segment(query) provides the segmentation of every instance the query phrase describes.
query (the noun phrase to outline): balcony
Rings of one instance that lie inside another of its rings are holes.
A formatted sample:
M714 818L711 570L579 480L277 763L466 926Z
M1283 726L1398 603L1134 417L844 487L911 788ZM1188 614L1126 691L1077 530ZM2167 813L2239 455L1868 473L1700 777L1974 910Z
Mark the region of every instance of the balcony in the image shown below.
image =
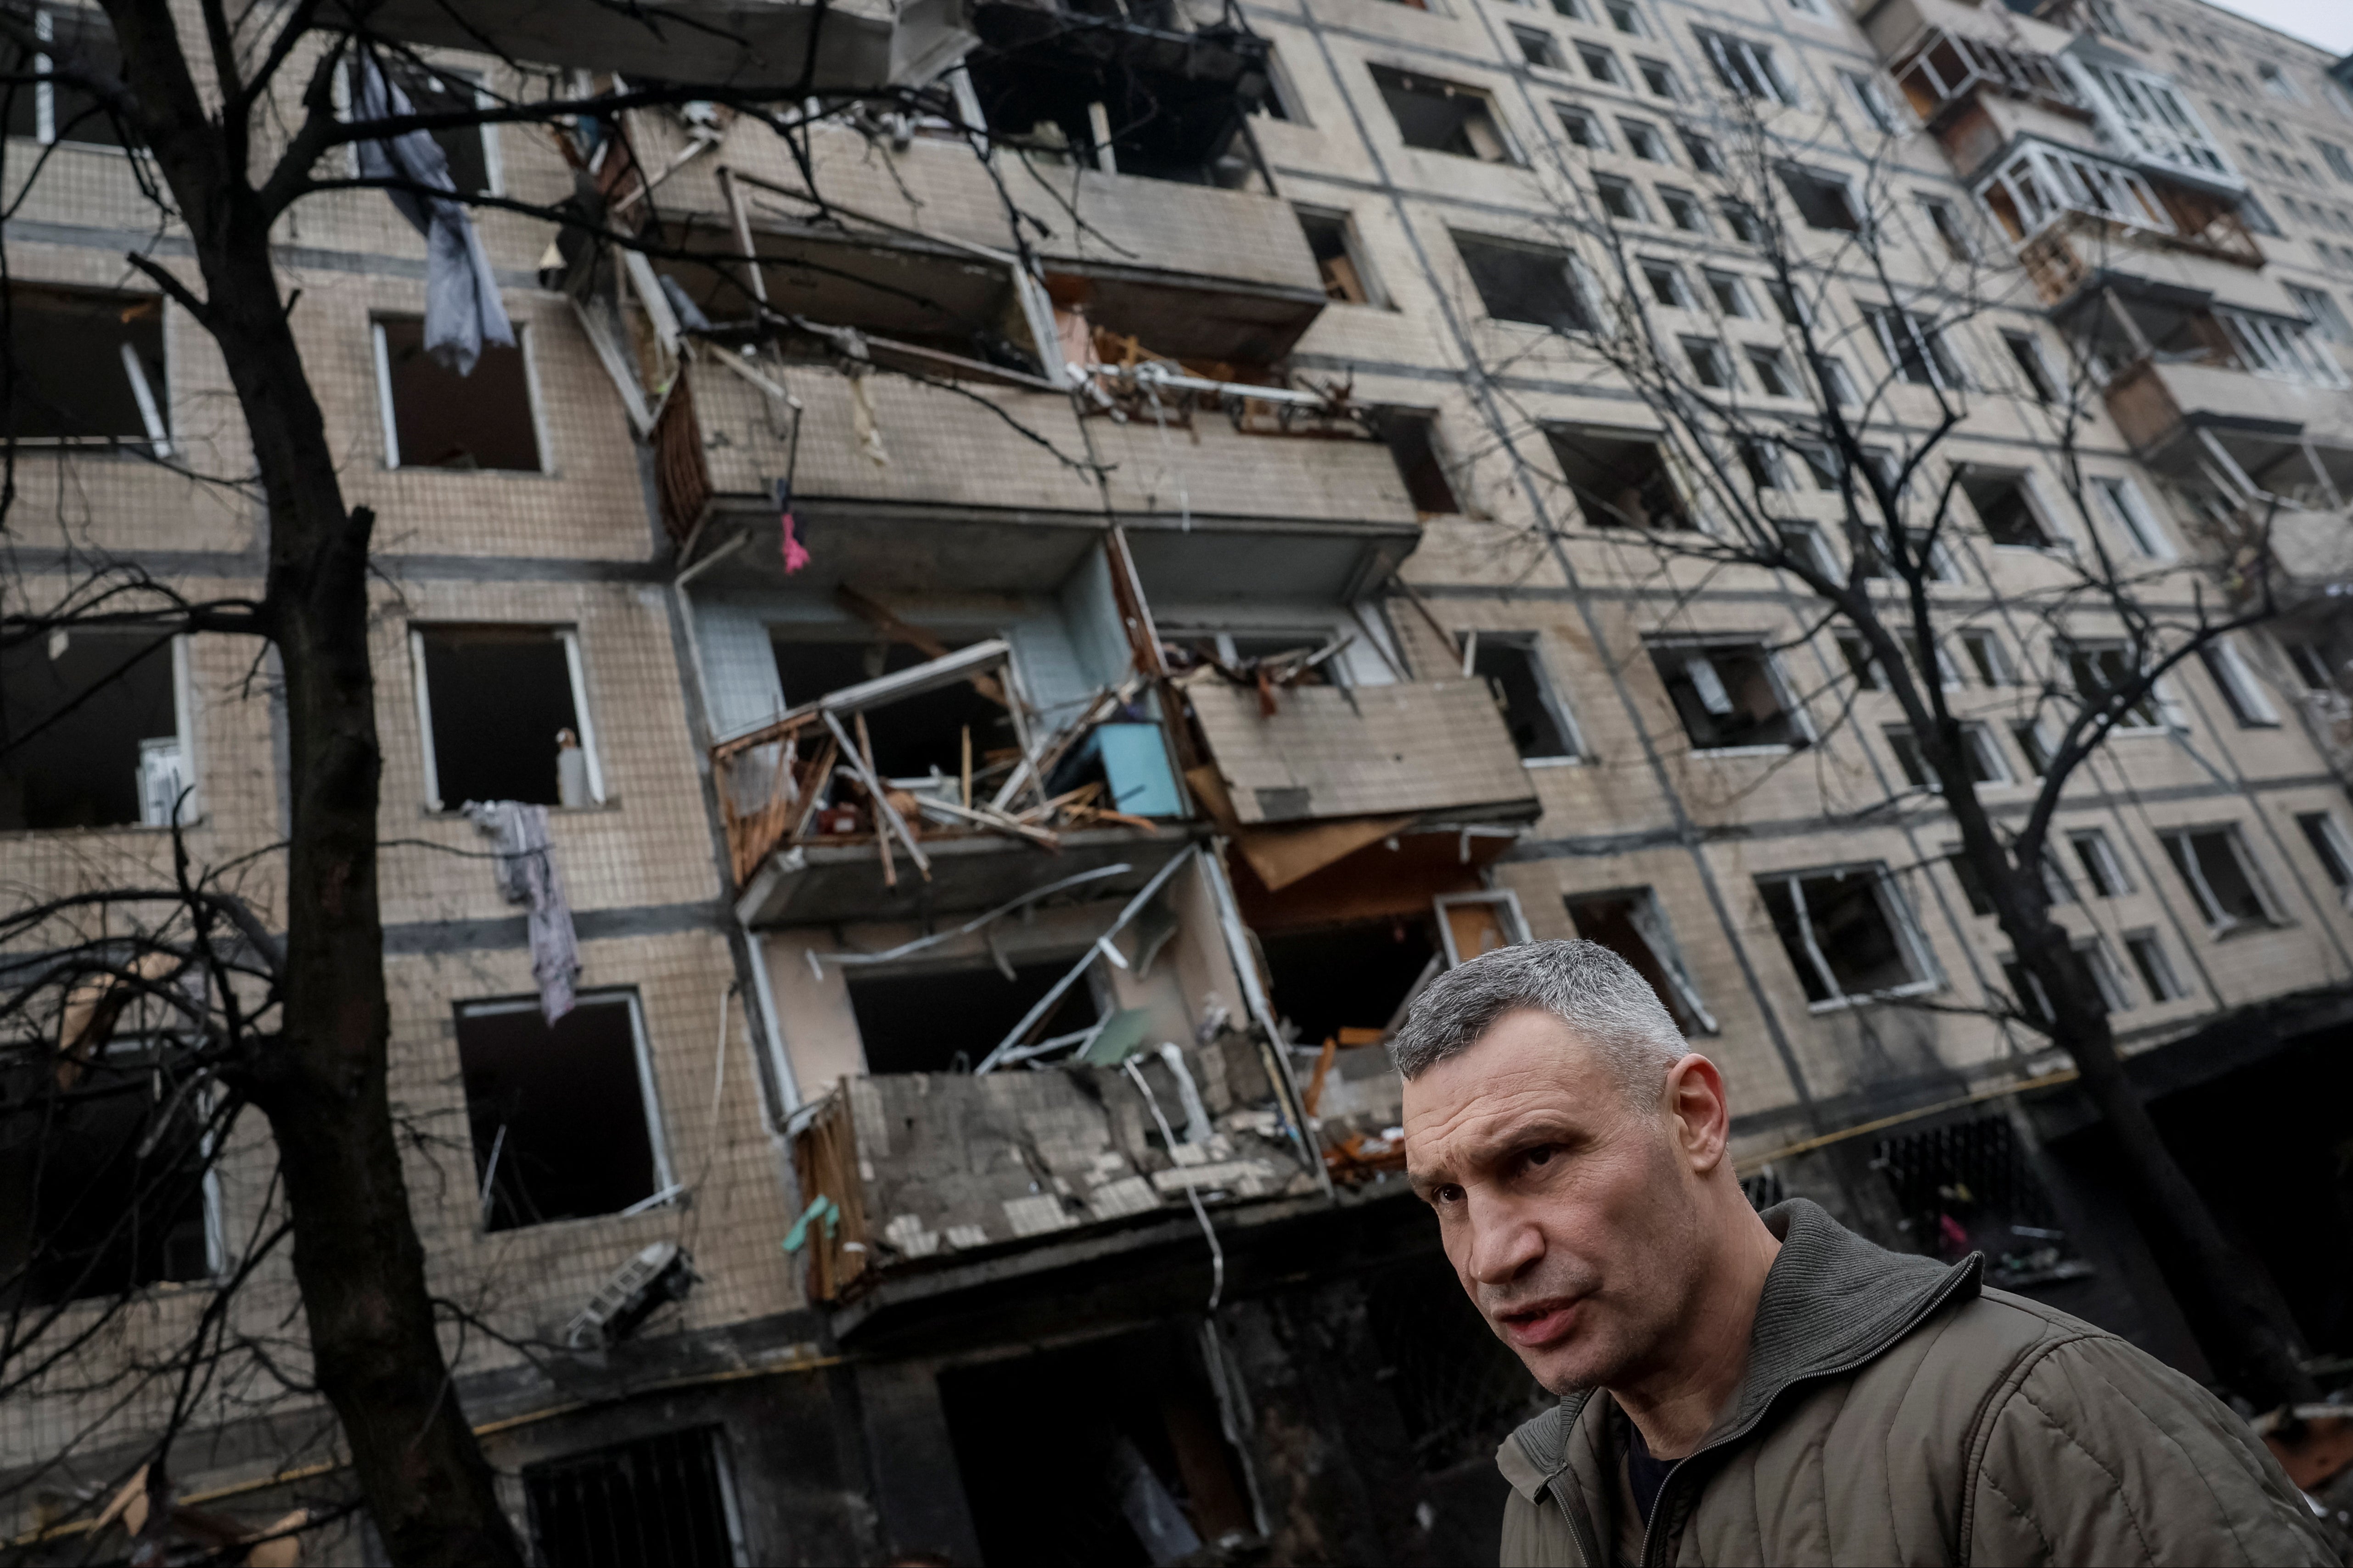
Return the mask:
M1982 92L1991 92L2089 120L2090 112L2073 83L2052 58L1936 27L1889 68L1914 111L1934 133Z
M2197 278L2180 267L2168 267L2162 259L2168 253L2198 258L2251 270L2264 268L2267 260L2232 206L2196 202L2189 193L2160 193L2176 225L2164 230L2084 207L2063 207L2017 249L2020 262L2045 306L2062 306L2091 281L2116 273L2153 278L2189 287L2212 284L2211 277Z
M2334 508L2353 490L2353 391L2253 373L2237 352L2215 349L2200 358L2146 358L2113 377L2105 391L2107 406L2121 432L2151 467L2181 480L2213 483L2226 493L2261 492L2311 500ZM2329 522L2339 532L2345 525L2340 514Z

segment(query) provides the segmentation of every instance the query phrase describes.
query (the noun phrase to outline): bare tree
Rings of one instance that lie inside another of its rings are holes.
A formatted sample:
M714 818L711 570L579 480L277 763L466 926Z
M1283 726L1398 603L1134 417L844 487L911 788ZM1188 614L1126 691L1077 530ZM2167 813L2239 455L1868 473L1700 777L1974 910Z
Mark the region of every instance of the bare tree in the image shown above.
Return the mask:
M2166 723L2167 677L2228 635L2274 614L2263 511L2216 553L2232 556L2232 595L2217 596L2200 562L2120 557L2106 544L2081 458L2103 374L2095 355L2043 369L2043 385L2000 389L1980 383L1949 340L1957 327L2041 308L2005 253L1994 262L1956 207L1949 237L1898 195L1890 136L1838 147L1862 175L1829 177L1753 102L1717 117L1723 210L1768 266L1782 346L1741 366L1719 338L1661 311L1697 303L1636 249L1638 234L1581 165L1560 170L1553 220L1568 276L1546 314L1568 353L1632 392L1658 426L1670 476L1643 496L1568 478L1580 511L1656 561L1779 573L1805 622L1795 641L1837 636L1848 679L1815 743L1850 715L1855 689L1876 683L1894 700L1911 740L1912 795L1937 797L1960 838L1957 859L1981 887L2015 953L2018 994L1996 1009L2003 1022L2040 1033L2070 1055L2137 1190L2138 1208L2211 1361L2231 1383L2263 1405L2314 1397L2299 1335L2269 1279L2237 1249L2167 1148L2123 1065L2100 988L2052 908L2048 841L2071 784L2116 731ZM2011 720L2037 736L2040 781L2024 813L1988 806L1976 711L1957 711L1947 662L1956 632L1999 620L2023 634ZM2059 471L2069 525L1977 503L1965 493L1971 469L1948 450L1977 409L2002 396L2027 410ZM2038 545L2052 567L2047 587L1954 595L1958 563L1996 541ZM1541 427L1500 388L1499 447L1543 450ZM1806 492L1835 495L1835 524L1825 529L1794 498Z

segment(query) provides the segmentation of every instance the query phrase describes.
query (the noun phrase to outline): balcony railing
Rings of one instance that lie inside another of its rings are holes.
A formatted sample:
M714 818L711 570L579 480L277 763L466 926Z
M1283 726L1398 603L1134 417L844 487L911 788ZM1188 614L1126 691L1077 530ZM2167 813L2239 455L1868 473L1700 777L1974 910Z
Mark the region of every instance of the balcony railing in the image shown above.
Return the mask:
M1894 74L1923 122L1931 124L1982 90L2088 116L2088 109L2073 84L2052 58L1938 29L1894 68Z

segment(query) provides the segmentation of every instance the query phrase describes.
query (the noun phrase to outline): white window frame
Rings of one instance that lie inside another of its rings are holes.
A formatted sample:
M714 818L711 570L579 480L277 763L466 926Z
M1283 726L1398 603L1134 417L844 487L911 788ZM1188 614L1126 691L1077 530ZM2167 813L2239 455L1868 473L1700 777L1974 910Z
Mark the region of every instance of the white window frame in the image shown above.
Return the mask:
M1653 302L1685 311L1693 310L1695 306L1680 264L1667 259L1644 256L1636 259ZM1654 269L1659 270L1670 280L1671 301L1658 301Z
M1867 306L1864 313L1897 380L1907 387L1922 385L1904 375L1904 360L1895 339L1894 323L1900 323L1918 351L1917 357L1929 376L1929 387L1949 393L1969 390L1971 383L1968 372L1942 330L1925 325L1910 308L1892 304Z
M2147 180L2128 167L2075 151L2031 141L1991 175L1978 181L1973 189L1983 206L1987 193L1998 185L2007 193L2022 231L2015 238L2021 245L2073 212L2146 231L2169 235L2177 229Z
M2263 909L2263 926L2274 927L2286 924L2275 894L2260 870L2238 822L2202 826L2189 825L2159 830L2160 842L2168 846L2176 838L2184 841L2179 860L2169 852L2168 857L2189 885L2211 936L2219 938L2246 927L2248 923L2223 910L2220 900L2205 878L2190 839L2197 835L2221 832L2240 871Z
M2244 367L2253 375L2293 383L2341 390L2353 383L2333 354L2313 340L2307 324L2216 305L2211 313L2231 340Z
M562 645L571 686L577 738L585 756L592 806L575 810L600 809L607 804L607 797L576 626L515 621L516 629L545 631ZM427 807L437 813L457 810L442 799L433 735L432 713L425 647L426 633L447 627L456 629L477 625L507 623L470 621L411 623L408 635Z
M653 1168L653 1192L629 1208L610 1214L583 1217L590 1222L616 1220L676 1201L677 1193L642 1001L638 986L588 988L578 992L575 1004L603 1004L617 998L627 1003L642 1107L647 1121ZM542 1011L539 996L530 995L475 1001L459 1001L456 1005L459 1018L486 1017ZM475 1203L473 1234L490 1234L482 1227L480 1202ZM518 1225L509 1230L537 1229L537 1225Z
M1957 632L1956 640L1968 655L1971 668L1989 687L1999 688L2017 684L2017 667L1999 634L1988 628L1968 628Z
M1759 658L1783 713L1791 718L1794 727L1810 743L1820 739L1808 709L1798 698L1767 636L1729 635L1725 636L1669 637L1645 642L1646 651L1666 651L1681 657L1687 667L1694 657L1708 663L1713 676L1713 665L1706 656L1713 651L1755 652ZM1786 743L1707 747L1694 747L1687 755L1694 758L1721 758L1787 755L1793 745ZM1678 712L1676 721L1679 729L1683 723ZM1715 676L1717 686L1721 691L1721 676ZM1672 698L1668 696L1669 708L1673 711Z
M1741 97L1753 101L1764 99L1793 108L1799 104L1797 91L1781 70L1774 49L1737 35L1704 27L1694 27L1695 37L1723 82Z
M1874 75L1841 69L1837 72L1848 99L1873 129L1883 134L1901 135L1905 128L1898 111ZM1822 15L1820 11L1813 8L1820 1L1789 0L1794 8L1808 9L1813 15Z
M2116 64L2082 58L2071 53L2058 57L2062 67L2075 76L2077 86L2112 141L2147 159L2200 177L2238 180L2238 172L2189 101L2165 77Z
M48 79L53 71L50 55L38 51L31 57L31 69L41 79L32 86L35 108L35 143L44 146L64 145L82 152L129 157L131 150L115 143L80 141L58 142L54 87ZM32 16L36 37L44 43L55 40L53 14L76 11L111 24L111 19L95 5L54 4L39 5Z
M535 351L528 321L511 320L518 351L522 354L525 397L541 466L535 470L479 469L466 471L479 473L527 473L554 478L557 473L548 439L543 403L537 386ZM373 343L385 469L402 470L389 364L388 344L382 319L371 318L370 330ZM454 471L421 467L413 471Z
M1511 940L1506 945L1523 945L1531 939L1516 893L1509 889L1493 889L1437 895L1432 899L1447 968L1451 969L1465 961L1456 946L1451 922L1445 916L1452 908L1490 906L1498 911L1499 922Z
M1619 119L1619 126L1630 155L1640 161L1668 167L1676 166L1663 132L1655 122L1639 118L1620 115ZM1645 151L1646 143L1651 151Z
M2114 897L2128 895L2135 891L2134 884L2103 828L2095 827L2069 831L2065 836L2084 867L2096 896Z
M2119 1012L2129 1011L2136 1005L2133 997L2102 935L2095 935L2075 938L2071 945L2073 950L2084 957L2086 969L2109 1012Z
M1758 879L1786 883L1801 938L1818 980L1832 995L1821 1001L1807 1000L1810 1012L1820 1014L1879 1001L1928 993L1941 988L1942 980L1932 951L1918 927L1908 900L1883 862L1874 861L1767 874ZM1907 956L1911 968L1922 977L1899 986L1858 995L1843 992L1815 937L1801 885L1807 879L1859 874L1871 876L1873 895L1882 915Z
M1518 649L1525 652L1538 689L1538 698L1571 750L1565 754L1521 758L1523 768L1535 768L1582 766L1588 757L1584 738L1565 698L1552 678L1549 662L1545 656L1543 634L1536 631L1507 630L1482 630L1473 629L1462 634L1462 678L1474 680L1477 650L1483 641Z
M2279 727L2282 716L2263 688L2263 683L2233 639L2227 635L2209 641L2199 652L2241 727Z
M2158 736L2187 729L2187 722L2166 680L2159 679L2143 700L2157 715L2154 723L2134 722L2129 712L2105 732L2108 736ZM2084 694L2074 685L2072 663L2073 654L2116 651L2130 658L2133 651L2129 640L2097 636L2061 639L2054 651L2061 672L2064 674L2068 689L2080 703L2088 702L2096 694Z
M2090 482L2110 520L2116 524L2138 554L2154 560L2168 561L2177 558L2177 550L2136 482L2126 476L2094 475Z
M1703 275L1711 300L1717 307L1719 313L1736 319L1757 320L1757 313L1745 282L1739 275L1719 268L1703 267ZM1719 292L1719 288L1730 297L1731 304L1727 307Z

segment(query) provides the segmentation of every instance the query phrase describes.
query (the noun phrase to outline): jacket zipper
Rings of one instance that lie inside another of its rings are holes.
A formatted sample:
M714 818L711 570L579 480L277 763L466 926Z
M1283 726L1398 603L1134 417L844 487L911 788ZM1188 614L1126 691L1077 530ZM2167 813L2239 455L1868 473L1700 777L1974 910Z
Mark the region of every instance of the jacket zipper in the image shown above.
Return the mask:
M1662 1568L1652 1548L1665 1538L1659 1525L1667 1510L1677 1476L1694 1459L1741 1440L1763 1420L1764 1409L1749 1424L1725 1435L1676 1462L1662 1480L1644 1532L1640 1568ZM1909 1319L1876 1348L1844 1363L1822 1369L1802 1381L1810 1382L1842 1375L1869 1362L1947 1302L1967 1275L1959 1269ZM1794 1382L1777 1393L1766 1410L1788 1388L1798 1386Z
M1546 1481L1546 1489L1561 1510L1585 1568L1612 1568L1608 1561L1599 1555L1598 1538L1580 1505L1572 1499L1567 1489L1559 1484L1561 1471L1556 1473Z

